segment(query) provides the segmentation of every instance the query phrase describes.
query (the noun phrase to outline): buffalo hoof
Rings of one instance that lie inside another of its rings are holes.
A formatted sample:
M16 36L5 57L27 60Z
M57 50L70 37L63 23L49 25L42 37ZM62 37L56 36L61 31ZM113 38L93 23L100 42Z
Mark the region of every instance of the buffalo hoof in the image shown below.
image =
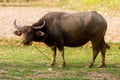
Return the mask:
M47 66L50 67L54 67L55 63L51 63Z
M106 65L105 64L101 64L97 67L102 68L106 67Z
M66 65L66 63L62 63L59 67L64 68Z
M93 67L93 64L91 64L86 67L91 68Z

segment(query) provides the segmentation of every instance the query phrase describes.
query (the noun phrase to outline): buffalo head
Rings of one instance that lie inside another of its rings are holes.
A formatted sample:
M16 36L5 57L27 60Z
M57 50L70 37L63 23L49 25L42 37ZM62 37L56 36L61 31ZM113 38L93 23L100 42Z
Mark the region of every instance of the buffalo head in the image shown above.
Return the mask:
M43 28L44 28L45 24L45 21L42 22L42 25L38 26L32 26L34 25L28 26L20 26L16 24L16 19L14 22L14 25L17 30L15 31L14 32L15 35L19 36L23 35L23 44L25 45L29 45L33 42L31 41L40 41L38 40L46 34L42 31L39 30Z

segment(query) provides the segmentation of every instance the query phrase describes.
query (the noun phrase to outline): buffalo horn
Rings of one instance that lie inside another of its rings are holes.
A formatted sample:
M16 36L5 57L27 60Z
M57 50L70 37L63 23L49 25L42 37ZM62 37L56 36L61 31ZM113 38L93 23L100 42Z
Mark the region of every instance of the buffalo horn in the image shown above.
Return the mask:
M35 29L40 29L44 27L45 25L45 20L44 20L42 25L40 26L32 27Z
M15 18L14 24L15 28L20 29L21 27L22 26L18 26L16 23L16 19Z

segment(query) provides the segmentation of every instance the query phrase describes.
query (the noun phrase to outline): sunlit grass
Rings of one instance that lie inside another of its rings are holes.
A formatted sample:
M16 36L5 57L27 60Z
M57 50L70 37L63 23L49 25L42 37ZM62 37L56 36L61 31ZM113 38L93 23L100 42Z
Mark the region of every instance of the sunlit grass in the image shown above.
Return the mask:
M112 47L111 48L110 50L107 50L106 60L107 66L106 68L98 68L98 66L101 61L101 53L97 58L94 67L89 69L89 68L86 67L89 63L92 57L92 51L90 43L89 43L82 47L75 48L71 48L65 47L65 56L67 64L67 65L64 69L59 67L59 66L61 62L60 55L61 54L57 53L57 65L56 63L55 67L48 67L47 65L49 64L50 60L52 57L50 48L43 44L36 43L35 42L33 46L26 46L16 45L21 41L5 40L0 40L0 79L31 79L35 80L36 79L49 80L53 79L56 80L61 80L65 79L70 80L74 80L79 79L83 80L88 79L93 79L97 80L102 79L107 79L107 77L115 78L119 80L120 78L120 73L120 51L119 46L120 48L120 43L110 43L108 44ZM106 74L102 76L97 76L102 74ZM6 44L3 43L7 42L6 43ZM48 69L51 68L51 70Z
M120 11L120 6L119 5L120 5L120 0L37 0L37 1L29 1L29 2L26 2L26 0L20 2L15 0L11 0L10 2L12 2L13 4L8 4L8 6L17 6L18 5L18 6L22 6L22 7L24 6L27 7L28 6L28 7L61 8L61 9L74 10L74 11L90 11L91 10L99 11L105 14L114 15L114 16L120 16L119 11ZM17 3L17 4L14 4L14 3ZM20 3L19 5L18 3ZM7 4L5 4L7 6ZM24 4L24 3L26 3ZM21 4L21 5L20 4Z

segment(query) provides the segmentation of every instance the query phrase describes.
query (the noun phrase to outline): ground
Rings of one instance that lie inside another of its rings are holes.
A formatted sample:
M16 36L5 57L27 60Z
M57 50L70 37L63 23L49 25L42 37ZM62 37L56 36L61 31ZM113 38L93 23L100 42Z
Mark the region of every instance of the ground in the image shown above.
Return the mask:
M47 8L31 7L0 7L0 38L14 38L16 39L20 37L18 37L13 34L13 32L15 29L13 23L15 19L17 20L17 24L22 25L29 25L39 20L41 17L50 12L57 11L73 12L75 11L66 10L55 8ZM99 12L98 10L98 14L99 13L107 20L108 26L108 27L105 38L106 40L106 42L120 42L120 18L119 16L115 16L103 13L104 12Z

